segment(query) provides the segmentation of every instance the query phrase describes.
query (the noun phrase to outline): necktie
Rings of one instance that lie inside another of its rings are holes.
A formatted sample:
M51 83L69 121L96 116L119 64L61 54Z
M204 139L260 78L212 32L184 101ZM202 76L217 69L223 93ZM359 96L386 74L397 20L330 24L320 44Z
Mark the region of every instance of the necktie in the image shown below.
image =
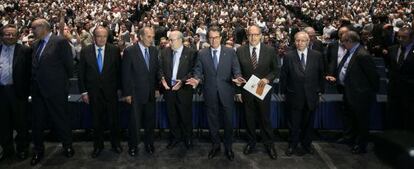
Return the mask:
M173 52L172 56L173 62L173 69L171 81L171 85L174 86L176 81L176 77L178 66L176 67L175 65L177 60L176 53L178 52L174 51Z
M145 56L144 57L147 68L149 71L149 55L148 48L145 48Z
M342 59L340 63L336 72L336 74L341 84L342 82L343 84L343 79L344 81L345 74L342 74L341 71L346 61L350 55L349 49Z
M40 57L43 48L45 44L45 41L44 40L40 40L38 45L38 49L37 47L35 58L39 61L41 56Z
M4 63L3 63L2 67L3 66L0 76L1 76L0 80L2 85L7 85L12 81L11 78L11 51L10 47L8 47L4 46L5 50L5 54L2 55L6 58L2 58Z
M401 46L400 50L401 48L400 52L401 51L399 56L397 62L398 65L401 66L404 60L405 54L405 47L403 46Z
M98 64L99 73L102 73L103 66L102 57L102 48L98 48L97 65Z
M257 60L256 47L254 47L252 52L251 59L252 65L254 70L255 69L257 68Z
M213 50L213 61L215 69L217 70L218 64L217 54L217 50Z
M306 68L306 64L305 57L304 53L301 53L301 58L300 59L302 68L305 70Z

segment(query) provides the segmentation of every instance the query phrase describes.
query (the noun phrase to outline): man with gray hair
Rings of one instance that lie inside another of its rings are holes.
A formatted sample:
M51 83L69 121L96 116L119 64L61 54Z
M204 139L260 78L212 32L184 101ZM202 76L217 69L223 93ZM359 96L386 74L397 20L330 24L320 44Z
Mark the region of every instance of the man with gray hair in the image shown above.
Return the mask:
M342 116L344 124L344 128L348 130L343 134L351 136L348 139L353 143L351 152L354 154L366 153L366 149L368 141L369 114L371 106L376 97L375 97L379 87L379 77L377 73L375 64L369 53L360 43L360 37L355 31L348 31L342 35L340 40L347 51L338 65L334 74L336 76L327 78L330 82L336 82L339 93L343 94L343 101L344 103Z
M285 152L287 156L296 155L302 155L305 153L314 154L314 149L312 146L312 137L315 115L315 111L319 103L319 95L324 92L324 67L322 54L315 50L309 49L310 36L305 32L299 32L294 35L296 49L287 53L281 71L281 93L285 95L288 115L287 113L288 124L290 132L289 146L286 152ZM299 149L298 144L301 143L302 149Z
M164 97L166 101L171 136L169 144L167 146L168 150L174 148L180 141L184 142L187 149L192 147L192 103L193 89L191 85L186 85L185 83L187 79L191 78L197 51L183 45L183 34L179 31L172 31L169 36L170 47L163 49L160 56L160 71L159 71L163 88Z
M137 155L138 151L139 138L143 139L145 146L146 153L153 154L155 150L154 145L155 112L155 91L158 86L160 80L159 77L159 72L158 51L156 47L152 46L155 34L153 28L149 27L144 27L139 30L139 40L138 44L126 48L123 53L122 70L122 76L123 94L127 103L132 105L132 109L130 114L129 131L130 138L129 139L129 149L128 151L129 155L133 157ZM145 130L144 137L141 137L141 133L140 130L142 126Z
M32 125L32 130L34 149L33 147L34 154L30 165L36 165L44 158L44 143L43 131L46 127L47 119L50 119L52 126L63 145L64 155L69 158L74 155L74 151L72 147L72 137L69 114L67 113L66 109L68 101L68 83L73 71L72 53L71 48L67 40L62 37L56 36L52 34L50 24L44 19L36 19L32 24L33 33L37 40L33 45L32 78L32 110L33 114Z

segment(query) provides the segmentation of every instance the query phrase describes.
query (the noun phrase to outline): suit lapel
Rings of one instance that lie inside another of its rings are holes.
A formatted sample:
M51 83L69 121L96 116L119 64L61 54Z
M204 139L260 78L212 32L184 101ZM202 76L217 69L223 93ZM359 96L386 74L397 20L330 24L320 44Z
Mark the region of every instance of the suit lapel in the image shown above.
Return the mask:
M145 70L149 71L146 66L147 66L143 57L144 57L141 50L140 46L137 43L136 48L138 56L134 57L135 59L136 57L136 65L137 63L136 67L138 68L142 66L145 66ZM151 55L151 53L149 54ZM151 60L151 56L150 57ZM148 49L149 51L149 48Z
M346 72L347 71L345 75L345 80L347 76L349 71L352 67L354 63L357 58L357 57L359 54L360 50L362 46L361 44L359 47L358 45L358 47L352 55L352 57L348 64L347 68Z
M305 73L305 71L302 66L300 60L297 50L294 51L295 55L294 54L295 58L293 59L294 61L294 65L295 63L296 67L299 67L299 70L303 73Z
M12 67L14 71L17 63L18 58L19 60L18 56L19 56L18 52L20 52L20 48L21 46L17 44L16 44L13 53L14 51L13 55L13 59L12 63L13 61ZM1 52L1 47L0 50Z
M183 65L185 65L184 62L186 62L186 57L187 59L186 53L187 55L186 51L187 53L187 48L185 47L184 46L180 57L177 73L177 77L182 77L178 75L181 75L181 73Z
M413 56L414 45L413 45L410 50L402 64L402 66L407 65L405 64L409 62L412 61L414 54Z
M217 71L220 69L223 64L222 61L223 63L226 58L224 57L226 57L226 53L224 52L224 48L222 45L221 48L219 58L219 62L217 67Z
M40 58L39 63L43 62L41 61L44 60L45 56L46 53L47 55L47 52L51 47L52 46L54 45L53 41L55 40L55 36L53 35L51 35L48 41L45 45L44 49L43 50L41 53L41 54Z
M109 70L110 64L111 62L112 64L112 56L109 54L111 54L111 50L110 46L106 45L104 53L104 60L102 74L107 71L108 68Z
M250 50L249 45L245 45L247 46L243 49L245 51L242 53L245 53L245 58L249 64L248 65L249 69L251 69L253 73L253 70L254 72L253 65L251 59ZM259 53L260 55L260 52Z

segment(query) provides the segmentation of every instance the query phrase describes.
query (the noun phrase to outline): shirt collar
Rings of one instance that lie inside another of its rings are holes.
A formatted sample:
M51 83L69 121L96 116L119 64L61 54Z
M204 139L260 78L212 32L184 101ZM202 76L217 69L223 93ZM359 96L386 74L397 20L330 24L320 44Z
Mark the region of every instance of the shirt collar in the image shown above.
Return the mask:
M43 39L45 43L47 43L52 35L52 32L51 32L47 34Z
M172 51L174 52L175 51L177 53L181 53L183 50L183 46L184 48L183 44L182 46L175 50Z
M255 46L253 46L249 44L249 47L252 51L254 47L255 49L256 47L256 51L258 51L260 48L260 43L259 43Z
M217 53L215 54L219 54L221 50L221 45L217 48L212 48L211 46L211 49L210 47L212 54L214 50L217 50Z
M308 48L305 48L303 51L297 50L298 55L300 56L302 52L305 56L307 56L308 50Z

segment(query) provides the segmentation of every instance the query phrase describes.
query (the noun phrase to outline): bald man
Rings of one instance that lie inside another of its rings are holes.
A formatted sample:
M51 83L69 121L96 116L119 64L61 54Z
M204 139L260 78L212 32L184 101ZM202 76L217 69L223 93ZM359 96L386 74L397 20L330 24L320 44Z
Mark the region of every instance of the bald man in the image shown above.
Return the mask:
M33 21L31 26L35 37L38 40L33 44L32 79L32 110L33 114L32 125L33 144L34 144L33 150L34 154L31 161L31 165L36 165L44 158L44 144L43 131L47 126L44 124L51 124L52 129L56 132L57 136L63 144L64 155L69 158L74 155L74 151L72 147L72 136L70 122L70 116L66 110L68 99L68 83L73 71L72 54L71 47L66 39L53 35L51 31L51 26L45 19L38 19Z
M324 92L324 66L322 56L322 54L317 51L308 48L310 40L309 35L305 32L299 32L295 34L295 43L296 49L287 53L281 71L281 92L285 95L287 108L287 118L290 131L289 146L286 152L285 152L287 156L296 155L302 155L305 153L314 154L314 149L311 144L311 136L313 129L315 111L319 103L319 95ZM302 148L298 147L299 142Z
M171 136L169 144L167 146L168 150L174 148L179 142L183 141L187 149L192 147L192 103L193 89L191 85L186 85L185 83L188 78L191 78L196 56L196 51L188 47L183 46L183 34L178 31L174 31L169 34L170 47L166 48L161 52L160 61L160 76L162 80L163 89L166 102Z

